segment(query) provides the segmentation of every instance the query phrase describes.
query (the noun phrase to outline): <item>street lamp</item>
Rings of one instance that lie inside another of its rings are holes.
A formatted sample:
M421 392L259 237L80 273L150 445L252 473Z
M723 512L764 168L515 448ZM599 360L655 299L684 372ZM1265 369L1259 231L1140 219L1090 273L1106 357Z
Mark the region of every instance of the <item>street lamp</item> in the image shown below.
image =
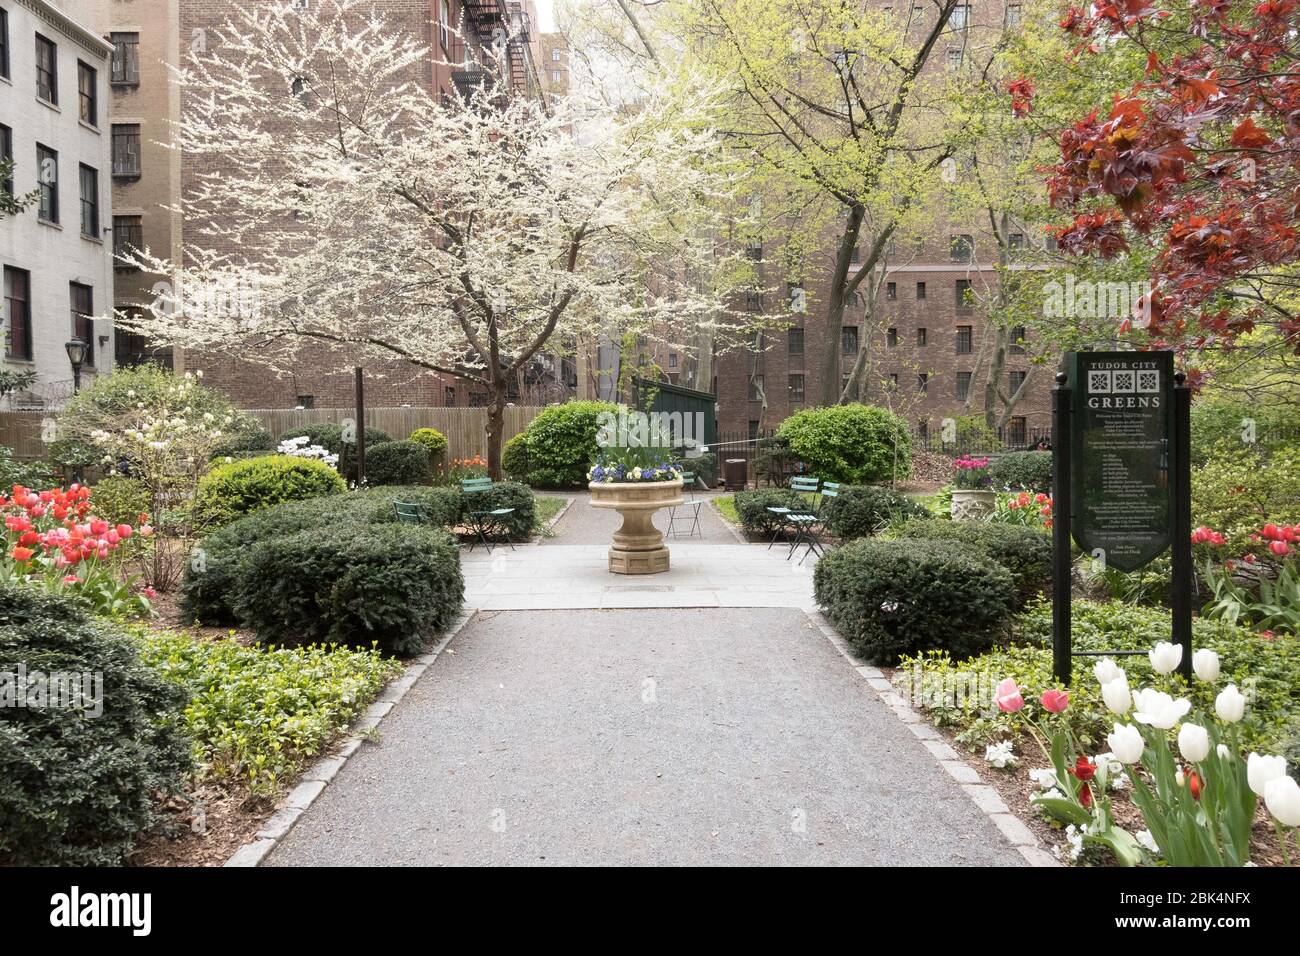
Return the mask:
M73 375L74 394L80 390L81 372L87 352L88 344L78 337L74 338L65 343L65 349L72 367Z

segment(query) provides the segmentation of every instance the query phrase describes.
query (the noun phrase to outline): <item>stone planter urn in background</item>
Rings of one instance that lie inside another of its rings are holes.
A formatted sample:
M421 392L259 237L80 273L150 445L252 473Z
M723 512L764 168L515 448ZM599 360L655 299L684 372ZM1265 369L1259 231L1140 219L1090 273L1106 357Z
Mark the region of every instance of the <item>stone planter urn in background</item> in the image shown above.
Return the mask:
M609 554L609 571L620 574L651 574L669 570L669 549L665 546L662 533L653 525L652 518L656 510L682 505L682 482L680 478L670 481L620 482L591 482L589 486L592 507L617 509L623 520L622 526L614 535Z
M989 489L954 489L952 493L951 510L951 515L954 520L977 520L982 519L994 512L996 505L996 492Z

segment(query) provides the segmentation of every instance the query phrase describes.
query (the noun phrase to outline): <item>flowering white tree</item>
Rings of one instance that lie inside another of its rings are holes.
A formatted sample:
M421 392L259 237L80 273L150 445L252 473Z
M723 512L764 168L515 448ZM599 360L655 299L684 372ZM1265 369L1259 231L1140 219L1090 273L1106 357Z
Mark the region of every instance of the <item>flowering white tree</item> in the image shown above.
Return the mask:
M508 383L542 350L599 328L655 338L713 325L731 341L743 341L745 323L724 308L728 295L747 275L740 255L719 243L737 182L715 170L719 139L700 119L713 107L706 93L696 96L698 114L674 97L671 111L652 99L633 111L577 96L559 102L513 96L488 81L469 99L440 97L418 79L431 54L389 24L368 0L324 0L303 11L288 3L236 9L178 74L184 105L173 143L200 172L180 204L187 228L184 262L173 263L139 252L136 264L173 279L173 290L137 319L117 318L155 341L197 350L234 349L242 356L287 371L309 350L331 349L341 366L396 359L479 383L488 395L489 465L497 476Z

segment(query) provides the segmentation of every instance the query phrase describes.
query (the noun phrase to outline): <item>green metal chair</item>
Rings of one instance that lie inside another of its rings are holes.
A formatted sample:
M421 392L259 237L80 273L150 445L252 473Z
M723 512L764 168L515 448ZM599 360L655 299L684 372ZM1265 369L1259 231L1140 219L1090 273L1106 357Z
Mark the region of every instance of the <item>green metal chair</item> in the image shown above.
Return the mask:
M838 496L840 484L832 482L823 482L819 496L815 503L815 507L806 513L790 513L785 518L795 529L796 533L787 556L787 561L793 555L801 543L808 544L808 549L800 560L800 565L810 553L815 553L821 558L825 553L825 546L821 539L821 534L825 526L824 510L828 500L832 500Z
M694 487L696 483L696 474L685 470L682 474L683 492L686 498L682 505L673 507L669 511L669 527L666 533L670 536L678 536L677 524L687 524L686 537L703 536L699 524L700 510L704 502L694 496ZM683 512L679 519L678 514L679 510Z
M428 516L422 505L412 502L395 501L393 503L398 523L417 524L429 524Z
M504 519L515 512L514 508L470 510L467 515L474 535L487 549L490 554L492 550L491 536L498 535L515 551L514 545L504 524ZM493 483L489 477L461 479L460 486L464 495L483 494L491 491ZM471 553L475 546L475 539L471 538Z
M778 523L769 544L770 551L778 536L795 528L788 520L789 516L797 510L780 506L768 506L766 510L777 517ZM819 478L808 476L796 476L791 478L790 485L791 490L800 493L812 493L815 497L820 490L821 482ZM817 500L814 499L814 508Z

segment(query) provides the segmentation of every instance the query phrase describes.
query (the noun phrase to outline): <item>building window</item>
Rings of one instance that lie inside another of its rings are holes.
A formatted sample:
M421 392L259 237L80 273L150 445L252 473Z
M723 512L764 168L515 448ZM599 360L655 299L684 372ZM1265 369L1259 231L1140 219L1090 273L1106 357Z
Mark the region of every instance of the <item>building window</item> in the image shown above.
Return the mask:
M444 402L446 407L456 407L456 387L448 385L444 387Z
M486 392L474 390L471 390L469 394L469 407L486 407L488 404L488 396Z
M787 288L789 308L791 312L798 313L806 313L806 293L803 287L797 284L788 284Z
M841 328L841 350L843 355L857 355L859 344L858 328L855 326L847 326Z
M851 255L851 263L859 263L861 258L861 249L856 245L852 250Z
M306 409L310 409L314 408L314 394L300 394L296 396L296 405L301 408Z
M3 272L4 283L5 313L8 318L5 353L8 358L31 361L32 357L30 288L30 272L5 266Z
M788 355L802 355L804 352L804 329L800 328L792 328L787 331L788 339Z
M10 46L8 24L8 12L0 7L0 76L10 79Z
M1005 24L1009 28L1013 29L1019 27L1021 23L1021 4L1008 4L1006 8Z
M923 347L927 345L927 337L928 335L926 327L921 327L917 329L916 336L916 343L918 347Z
M970 24L970 6L966 5L959 5L954 8L949 20L949 25L955 30L963 30Z
M747 429L748 437L751 441L759 437L760 429L760 422L757 420L749 420Z
M12 129L0 123L0 160L7 160L12 163L13 157ZM0 190L10 196L14 196L14 182L11 174L0 182Z
M761 239L754 239L747 242L747 255L749 259L756 261L761 261L763 257L763 248Z
M751 376L748 383L748 397L749 401L754 402L762 401L764 393L763 387L764 381L764 376L762 374Z
M886 334L886 338L887 346L891 348L896 347L898 343L898 331L896 327L888 327Z
M1027 248L1027 239L1024 233L1015 232L1008 235L1008 245L1010 249L1014 251L1023 250Z
M956 330L956 354L971 354L973 351L973 326L958 326Z
M1010 395L1014 396L1019 389L1023 386L1027 376L1027 372L1020 370L1013 370L1008 373L1008 382L1010 390Z
M899 382L899 378L897 373L889 373L890 390L897 390Z
M960 67L962 62L962 50L958 48L946 50L946 65L951 69L955 69Z
M929 377L928 373L923 372L917 374L917 391L923 394L928 393L928 381Z
M551 56L552 62L561 62L561 52L558 48L552 50Z
M135 32L113 32L110 37L113 48L111 62L111 83L121 85L139 85L139 34Z
M84 364L93 368L95 364L94 354L95 342L93 316L94 312L92 287L73 282L70 285L70 293L72 328L72 335L86 343L86 350Z
M439 10L439 18L438 27L440 43L444 53L449 53L451 45L451 18L448 0L441 0Z
M559 84L562 80L562 75L561 71L555 70L551 70L551 79L553 84Z
M113 243L116 269L133 269L138 268L120 261L143 249L143 234L142 217L137 215L113 216Z
M1009 353L1013 354L1025 354L1026 326L1015 326L1010 331Z
M81 164L79 169L80 189L81 232L84 237L98 240L100 238L99 217L98 173L94 168Z
M916 282L916 297L918 300L922 300L926 299L926 282Z
M955 281L955 301L957 312L969 312L973 304L972 288L969 280L964 279L960 279Z
M965 263L972 261L974 250L974 240L972 235L966 234L950 236L950 257L952 261Z
M58 104L57 76L57 47L55 43L36 33L35 39L36 59L36 80L38 97L52 104Z
M762 298L761 293L750 291L745 292L745 310L749 312L757 313L762 311Z
M58 182L58 157L57 152L37 143L38 187L40 192L38 218L50 223L59 223Z
M1027 441L1026 418L1018 416L1010 419L1007 429L1007 443L1014 446L1024 445Z
M972 374L970 371L960 371L956 373L955 384L955 396L957 400L963 402L967 400L969 396Z
M897 299L897 286L896 282L891 281L886 283L886 296L887 300L893 301Z
M112 128L112 156L114 176L137 177L141 175L141 159L140 150L141 128L139 124L114 124Z
M97 70L78 60L78 84L80 120L88 125L98 126Z
M789 374L789 399L792 404L801 403L804 401L805 389L805 378L803 374Z

